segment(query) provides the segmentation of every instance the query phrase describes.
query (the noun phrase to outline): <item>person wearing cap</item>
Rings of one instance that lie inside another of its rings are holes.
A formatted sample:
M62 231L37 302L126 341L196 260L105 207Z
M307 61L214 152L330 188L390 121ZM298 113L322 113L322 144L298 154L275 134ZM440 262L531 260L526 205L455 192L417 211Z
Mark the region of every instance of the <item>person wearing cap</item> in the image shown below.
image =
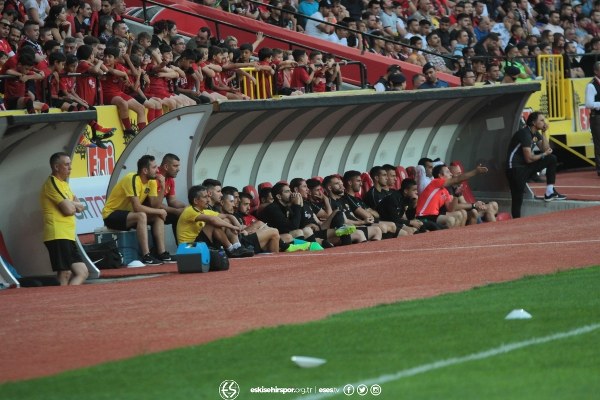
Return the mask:
M332 6L331 0L321 0L319 3L319 10L313 14L309 16L312 18L306 21L305 33L312 36L325 40L328 40L329 35L334 32L334 26L323 23L324 21L330 22L330 17Z
M319 0L301 0L298 5L298 13L305 16L310 16L319 11ZM298 15L298 24L304 28L305 28L308 21L309 20Z
M399 73L392 74L389 79L389 80L391 87L390 91L402 91L406 90L406 78L402 73L398 72Z
M437 72L433 64L428 62L424 65L422 70L424 75L425 75L426 81L419 86L419 89L446 88L450 86L446 81L440 80L437 76Z
M531 80L531 71L528 66L525 66L518 58L520 54L519 50L517 46L510 43L505 47L506 61L502 61L502 69L506 70L508 66L516 67L519 71L518 78L519 81L527 81Z
M382 92L394 90L392 88L391 77L396 74L401 73L402 69L399 65L393 64L388 67L385 75L381 76L378 80L373 86L376 92Z
M520 71L517 67L509 65L504 67L504 76L501 82L502 83L515 83L520 75Z
M587 84L586 88L585 105L590 111L590 125L594 147L594 156L597 174L600 178L600 61L596 61L593 68L594 72L594 78Z

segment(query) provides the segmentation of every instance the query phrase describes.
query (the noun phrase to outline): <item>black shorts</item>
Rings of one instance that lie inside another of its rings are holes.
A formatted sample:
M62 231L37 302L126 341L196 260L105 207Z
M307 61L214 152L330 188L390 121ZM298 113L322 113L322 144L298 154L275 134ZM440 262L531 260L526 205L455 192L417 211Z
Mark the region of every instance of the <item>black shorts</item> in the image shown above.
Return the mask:
M242 245L246 247L251 246L253 247L255 253L263 252L263 250L260 246L260 243L258 237L256 233L251 233L253 234L243 235L239 235L239 240L241 244Z
M14 97L6 98L5 96L4 100L5 108L8 110L12 110L17 109L18 103L18 99L19 101L20 97Z
M127 226L127 216L131 211L117 210L112 212L108 217L104 219L104 223L107 228L115 230L126 231L130 229Z
M66 100L58 99L51 99L50 103L51 107L57 108L61 108L63 105L64 104L68 102Z
M213 243L204 232L202 229L194 241L198 242L202 242L206 243L207 246L212 249L217 249L223 245L218 241L217 240Z
M132 99L134 99L139 103L143 105L148 100L139 94L135 94L131 96L134 98Z
M53 240L44 242L47 248L49 253L52 270L56 272L59 271L69 271L73 263L84 262L79 252L75 241L64 239Z

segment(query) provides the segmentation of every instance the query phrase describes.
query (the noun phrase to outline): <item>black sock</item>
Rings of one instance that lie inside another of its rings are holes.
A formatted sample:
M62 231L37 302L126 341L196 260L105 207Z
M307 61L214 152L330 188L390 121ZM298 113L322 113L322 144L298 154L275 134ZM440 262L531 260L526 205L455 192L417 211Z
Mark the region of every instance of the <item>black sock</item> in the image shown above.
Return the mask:
M348 245L352 244L352 242L351 235L344 235L340 237L341 244L344 245Z
M312 235L309 237L305 239L304 240L308 242L315 242L316 240L314 233L313 235Z
M280 251L285 251L290 245L289 243L285 243L283 240L279 239L279 247Z
M397 237L397 233L395 232L387 232L382 234L382 239L389 239Z

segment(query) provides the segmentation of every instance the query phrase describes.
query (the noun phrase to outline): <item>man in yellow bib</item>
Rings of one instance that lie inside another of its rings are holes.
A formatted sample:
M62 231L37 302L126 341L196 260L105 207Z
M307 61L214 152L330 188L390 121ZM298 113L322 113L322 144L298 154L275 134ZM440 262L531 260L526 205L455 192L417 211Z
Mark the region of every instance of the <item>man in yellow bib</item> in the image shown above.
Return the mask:
M52 155L50 159L50 164L52 172L43 186L40 195L40 199L44 222L43 239L49 253L52 269L57 272L57 276L61 285L80 285L88 278L88 271L76 246L76 239L75 214L84 210L84 206L73 193L67 181L71 171L71 160L68 154L60 152Z
M220 228L227 228L239 234L241 227L235 225L223 218L223 215L216 211L208 209L209 203L209 196L207 188L204 186L197 185L191 187L188 192L188 200L190 205L186 207L180 216L177 226L177 235L178 243L182 243L205 242L210 248L217 248L222 245L230 258L237 258L254 256L254 252L242 246L237 238L230 241L227 234Z
M117 183L109 195L102 213L105 225L111 229L127 231L135 226L140 249L143 255L141 262L147 265L159 265L166 262L173 262L169 253L165 250L164 237L164 223L167 216L167 211L161 207L157 192L157 183L156 179L158 167L154 156L144 155L137 161L137 172L129 173ZM157 253L156 257L149 252L147 224L152 225L152 230ZM148 205L143 205L148 197Z

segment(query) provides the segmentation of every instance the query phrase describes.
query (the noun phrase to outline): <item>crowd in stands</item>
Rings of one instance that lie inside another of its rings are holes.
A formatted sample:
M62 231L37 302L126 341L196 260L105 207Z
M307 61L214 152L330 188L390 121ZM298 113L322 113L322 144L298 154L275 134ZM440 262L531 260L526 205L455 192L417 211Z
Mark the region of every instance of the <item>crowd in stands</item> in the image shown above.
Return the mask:
M175 21L159 20L153 23L153 35L143 32L136 36L131 33L123 19L126 9L124 0L103 0L99 7L81 0L0 0L0 74L4 75L2 109L26 109L30 113L47 111L51 106L67 111L85 110L100 104L111 104L117 106L125 134L131 136L165 111L193 104L250 99L241 82L266 81L266 97L338 90L342 80L340 64L332 55L316 51L270 49L260 45L265 37L259 32L254 43L239 43L235 37L217 38L204 26L188 42L178 33ZM377 91L405 90L406 79L397 60L420 65L423 73L413 76L413 88L447 87L446 82L437 78L437 72L453 73L461 77L463 85L509 83L537 78L537 54L562 54L565 61L565 74L569 77L593 76L593 63L600 52L600 1L574 2L481 1L409 0L400 1L310 0L272 0L265 4L246 0L213 3L209 0L204 4L341 44L390 57L391 68L373 85ZM110 130L96 125L94 140L110 135ZM129 121L129 109L138 115L136 126Z
M535 79L537 75L536 57L541 54L560 54L565 59L565 77L593 77L593 64L600 52L600 0L579 1L475 0L361 0L263 0L264 4L249 0L232 0L226 1L202 0L202 4L223 9L246 17L310 35L336 43L422 66L431 63L437 71L451 73L461 77L469 71L475 72L475 82L487 83L500 82L505 74L518 81ZM495 78L487 72L492 64L500 67L500 76ZM480 65L473 65L476 58L481 59ZM514 74L515 68L519 69L519 75Z

